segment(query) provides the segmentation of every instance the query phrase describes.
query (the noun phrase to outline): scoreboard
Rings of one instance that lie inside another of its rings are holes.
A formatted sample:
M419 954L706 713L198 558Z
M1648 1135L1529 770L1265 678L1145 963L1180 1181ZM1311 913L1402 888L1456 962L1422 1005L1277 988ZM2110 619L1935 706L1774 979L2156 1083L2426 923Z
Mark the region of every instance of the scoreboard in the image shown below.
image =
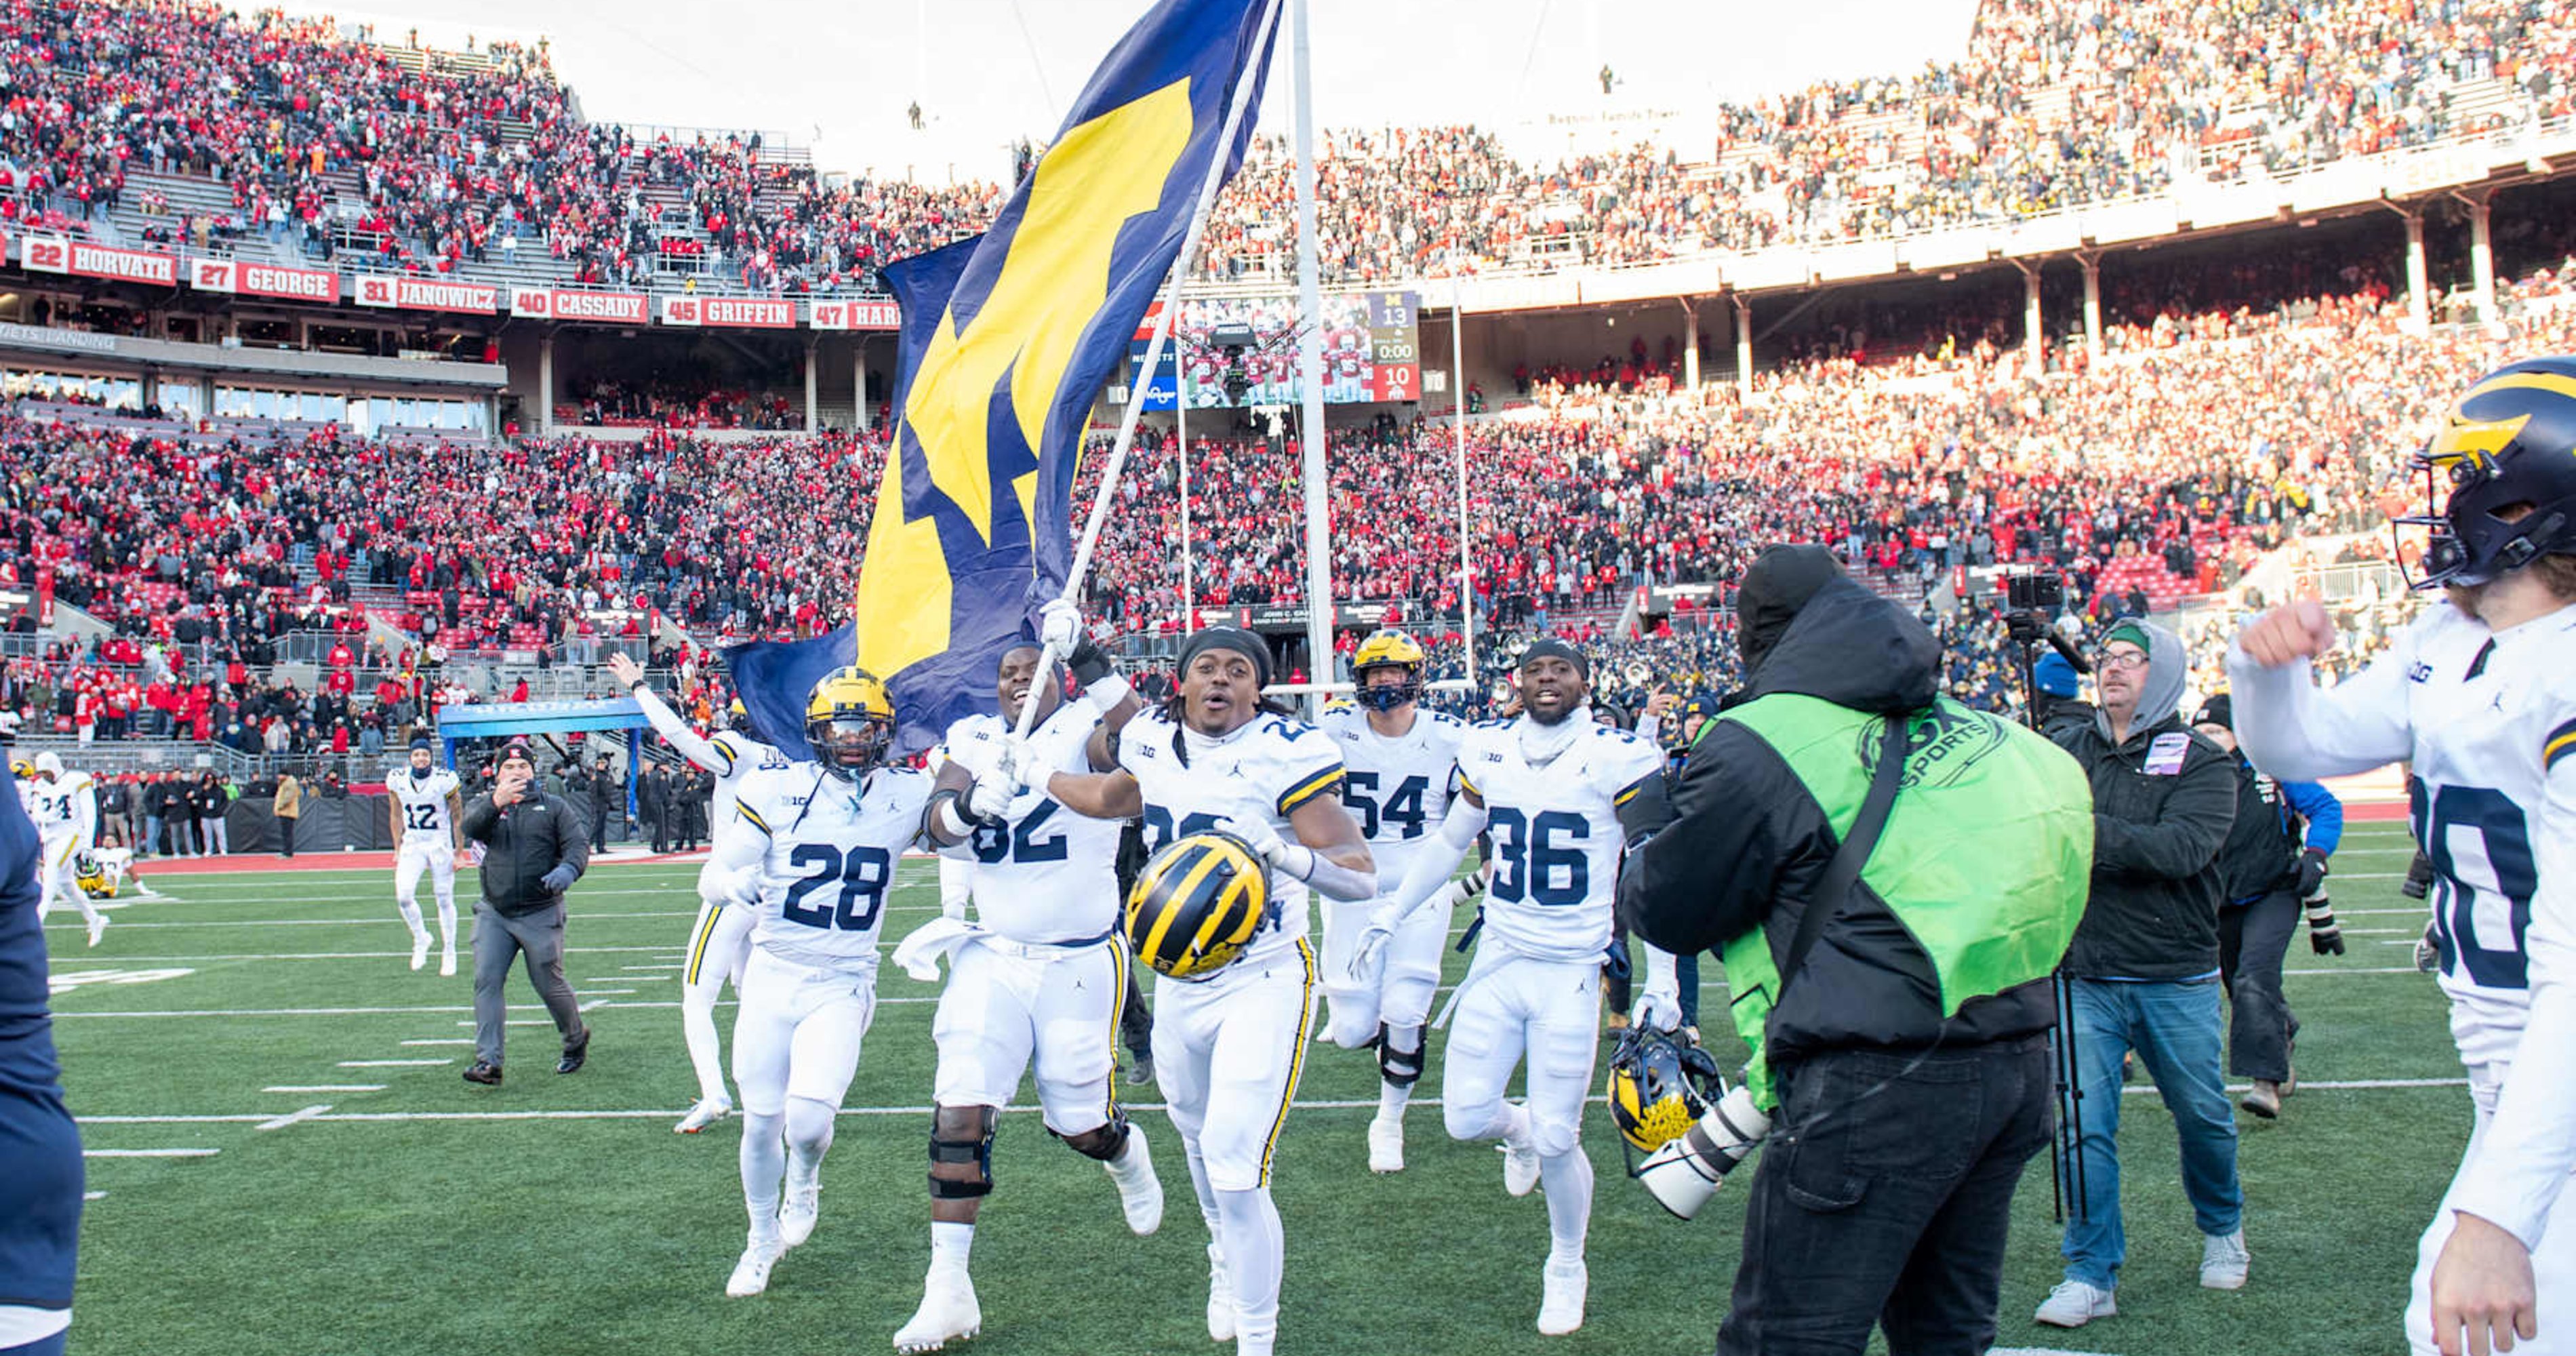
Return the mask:
M1294 405L1305 396L1298 363L1301 311L1293 297L1185 299L1175 321L1173 339L1154 373L1142 370L1154 324L1151 312L1132 341L1128 388L1149 412L1175 409L1184 390L1192 408ZM1322 332L1324 401L1338 404L1413 403L1421 397L1417 293L1388 291L1326 296L1315 322Z

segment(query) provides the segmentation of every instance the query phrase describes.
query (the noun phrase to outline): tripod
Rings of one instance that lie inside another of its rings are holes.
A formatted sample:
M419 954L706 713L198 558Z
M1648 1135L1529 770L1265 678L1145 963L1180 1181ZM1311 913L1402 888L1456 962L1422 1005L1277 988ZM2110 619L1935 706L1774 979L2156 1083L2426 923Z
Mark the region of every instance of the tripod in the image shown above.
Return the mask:
M2070 1196L2076 1220L2087 1219L2087 1181L2079 1147L2083 1136L2081 1071L2077 1056L2075 1027L2071 1017L2072 981L2061 969L2051 977L2057 1019L2050 1038L2056 1092L2064 1113L2057 1128L2052 1165L2053 1219L2061 1224L2066 1220ZM2010 640L2017 646L2025 704L2025 724L2035 732L2042 730L2042 703L2036 680L2037 649L2045 642L2080 674L2091 669L2081 652L2033 609L2006 612L2004 619Z

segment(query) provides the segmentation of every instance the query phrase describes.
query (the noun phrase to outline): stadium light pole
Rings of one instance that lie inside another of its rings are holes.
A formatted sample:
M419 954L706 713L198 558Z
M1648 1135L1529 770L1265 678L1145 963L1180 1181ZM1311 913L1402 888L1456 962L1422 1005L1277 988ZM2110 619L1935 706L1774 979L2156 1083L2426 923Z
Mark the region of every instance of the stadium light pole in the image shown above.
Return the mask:
M1299 344L1307 570L1310 715L1320 715L1325 686L1334 680L1332 638L1333 601L1330 586L1329 529L1322 373L1323 337L1320 325L1320 287L1308 0L1291 0L1296 215L1298 227L1297 267L1301 325Z

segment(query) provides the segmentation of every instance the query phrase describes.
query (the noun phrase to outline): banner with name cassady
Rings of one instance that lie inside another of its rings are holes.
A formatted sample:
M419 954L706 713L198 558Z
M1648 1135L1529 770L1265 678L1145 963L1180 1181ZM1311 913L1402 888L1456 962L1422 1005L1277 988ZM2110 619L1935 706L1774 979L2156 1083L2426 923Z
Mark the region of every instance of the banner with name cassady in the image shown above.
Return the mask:
M1063 591L1075 543L1072 496L1085 417L1102 385L1124 364L1131 335L1173 267L1212 165L1232 175L1254 125L1277 12L1267 0L1160 0L1112 49L1072 108L1062 130L986 233L889 267L886 274L901 306L894 445L884 470L858 590L854 641L857 663L889 682L906 752L929 746L955 718L995 708L992 677L1002 649L1025 632L1036 604ZM1246 110L1231 144L1219 145L1230 107L1245 80Z

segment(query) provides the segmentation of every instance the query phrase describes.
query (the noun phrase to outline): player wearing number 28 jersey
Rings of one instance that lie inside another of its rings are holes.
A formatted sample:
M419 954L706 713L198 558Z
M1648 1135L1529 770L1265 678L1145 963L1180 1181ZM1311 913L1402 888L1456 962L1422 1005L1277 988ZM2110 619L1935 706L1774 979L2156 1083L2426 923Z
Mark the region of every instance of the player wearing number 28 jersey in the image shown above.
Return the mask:
M752 784L723 813L741 817L753 831L726 840L719 859L754 907L753 948L744 970L734 1033L734 1071L743 1109L742 1178L751 1223L749 1244L727 1288L736 1297L760 1293L779 1254L809 1237L816 1219L819 1167L874 1011L877 942L900 856L918 837L931 784L926 774L882 766L894 729L892 707L881 683L858 669L836 670L815 687L808 706L808 739L817 756Z
M2415 833L2435 875L2431 897L2442 984L2476 1108L2475 1127L2460 1170L2422 1242L2406 1328L2414 1351L2428 1354L2467 1325L2473 1346L2483 1347L2492 1313L2500 1335L2538 1294L2539 1340L2516 1343L2516 1352L2576 1353L2576 1189L2576 923L2576 683L2576 429L2576 359L2539 359L2495 372L2464 396L2417 465L2449 483L2444 515L2406 521L2433 529L2422 586L2444 585L2448 596L2407 627L2369 668L2329 690L2315 687L2309 661L2332 644L2332 629L2316 603L2287 606L2250 624L2227 656L2242 746L2259 769L2279 778L2315 780L2411 759L2410 804Z

